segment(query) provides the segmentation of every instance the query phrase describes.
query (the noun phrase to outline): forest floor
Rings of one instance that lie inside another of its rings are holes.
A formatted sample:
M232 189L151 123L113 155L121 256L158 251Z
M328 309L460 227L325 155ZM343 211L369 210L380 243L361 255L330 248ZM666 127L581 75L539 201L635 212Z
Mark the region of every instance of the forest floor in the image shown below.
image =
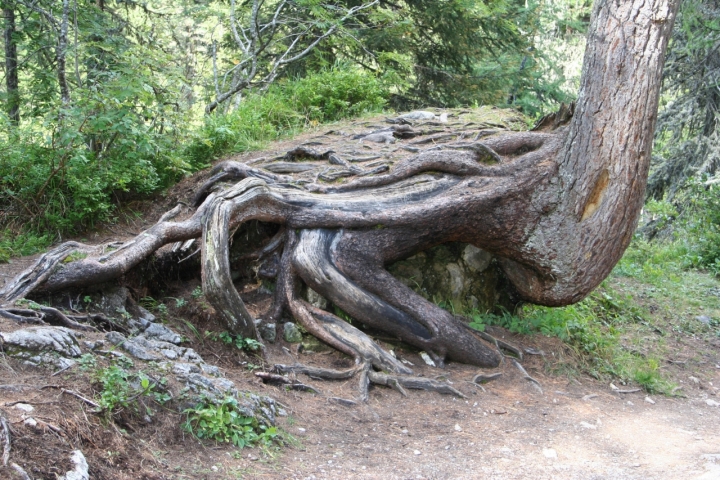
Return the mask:
M657 358L664 383L674 386L662 394L652 394L630 383L625 385L607 374L601 381L586 374L582 359L558 339L539 335L518 335L498 327L487 327L492 335L539 354L525 355L521 363L541 388L526 380L510 358L497 369L503 376L481 387L471 382L478 368L449 362L443 370L426 365L416 351L400 345L384 345L409 362L417 375L447 380L467 398L411 390L406 398L388 388L371 387L368 403L347 406L335 400L356 398L357 379L334 382L298 377L320 393L301 392L265 385L253 374L277 363L295 363L334 368L351 367L351 360L338 352L307 353L281 340L268 346L264 360L216 340L206 333L223 331L196 293L199 279L166 284L156 314L208 362L219 366L240 390L272 396L288 413L277 420L285 444L241 449L224 444L198 441L180 427L185 416L173 409L154 408L152 416L128 408L110 417L93 413L91 405L64 391L71 390L91 400L101 393L96 372L82 363L60 373L33 368L0 354L0 408L7 414L13 433L10 461L22 466L32 479L53 479L70 469L70 451L80 449L86 455L92 479L301 479L367 478L390 479L720 479L720 316L720 281L697 271L690 277L680 277L665 290L637 276L612 275L607 284L616 294L632 298L644 311L644 321L624 330L622 343L627 349ZM87 235L89 244L136 235L178 199L190 195L197 184L192 178L171 191L162 201L140 205L141 216L125 215L123 221ZM252 314L258 317L270 306L270 295L262 292L260 285L248 284L241 293ZM20 258L0 266L0 286L32 262L33 258ZM32 406L40 427L25 424L27 412L17 408L19 403ZM21 478L9 467L0 466L0 478ZM7 332L24 327L1 319L0 331ZM104 338L102 332L82 332L86 341ZM713 329L696 320L700 314L712 320ZM135 368L150 371L154 366L136 362Z

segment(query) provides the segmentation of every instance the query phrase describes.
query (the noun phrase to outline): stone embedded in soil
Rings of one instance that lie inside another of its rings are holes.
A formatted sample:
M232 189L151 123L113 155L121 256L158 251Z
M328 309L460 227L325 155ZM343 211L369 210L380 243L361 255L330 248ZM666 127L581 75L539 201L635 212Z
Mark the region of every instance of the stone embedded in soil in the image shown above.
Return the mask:
M298 343L302 342L302 334L296 324L292 322L286 322L283 326L283 336L285 340L289 343Z
M259 332L262 338L266 341L270 343L275 343L277 336L276 323L261 323L258 327Z
M115 331L106 333L106 339L112 344L121 348L134 357L144 361L158 361L162 359L161 356L145 348L132 339L128 339L123 335Z
M330 347L313 336L309 336L304 338L301 345L303 353L320 353L333 351Z
M555 449L549 448L550 449L543 448L543 454L546 458L553 459L557 458L557 453Z
M58 368L68 368L76 363L71 357L78 357L82 354L76 338L81 334L64 327L41 326L23 329L8 333L0 332L0 338L4 344L3 349L9 356L23 360L26 364L34 366L50 366Z
M83 453L79 450L73 450L71 457L71 461L74 465L73 470L69 471L58 479L61 480L89 480L89 467Z
M178 345L182 342L182 337L163 325L158 323L150 323L141 335L146 338L166 342Z

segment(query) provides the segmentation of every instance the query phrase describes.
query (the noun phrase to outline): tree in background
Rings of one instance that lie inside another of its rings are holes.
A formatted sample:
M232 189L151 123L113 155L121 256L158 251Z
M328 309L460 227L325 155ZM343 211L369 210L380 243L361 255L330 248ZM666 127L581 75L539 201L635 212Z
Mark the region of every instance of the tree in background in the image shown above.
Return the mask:
M712 0L685 0L681 6L669 50L664 73L663 104L659 113L656 137L656 150L653 162L653 171L648 183L648 195L660 200L665 195L672 197L688 178L705 174L711 176L715 174L720 164L720 130L718 126L718 112L720 108L720 2Z

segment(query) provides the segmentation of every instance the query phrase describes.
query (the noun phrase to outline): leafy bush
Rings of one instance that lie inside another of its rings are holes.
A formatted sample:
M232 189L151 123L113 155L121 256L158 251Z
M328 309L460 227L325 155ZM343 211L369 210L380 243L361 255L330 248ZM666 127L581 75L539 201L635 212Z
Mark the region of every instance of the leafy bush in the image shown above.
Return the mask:
M14 127L7 125L0 134L0 221L15 231L28 231L69 233L92 226L97 221L108 219L116 203L122 196L148 194L168 186L191 169L178 154L176 146L178 138L184 131L183 120L179 114L156 99L151 85L141 82L134 83L124 78L107 78L102 89L87 89L77 92L78 101L71 107L48 113L44 119Z
M211 440L222 443L231 443L240 449L257 443L268 444L277 438L278 433L276 428L259 425L256 419L241 415L238 409L238 404L236 398L226 397L219 404L208 401L185 411L187 418L183 424L183 428L198 438Z
M346 68L338 67L299 79L280 82L272 86L263 94L253 93L244 98L235 110L227 114L206 116L204 125L185 149L185 156L194 169L203 168L222 155L260 148L263 144L293 133L309 125L338 120L370 112L379 112L383 108L387 94L383 89L380 81L371 75L350 67Z
M158 403L163 404L170 399L169 394L157 389L157 383L153 382L142 372L132 373L118 365L111 365L97 371L97 379L101 387L97 400L102 410L109 416L124 408L130 408L137 413L139 409L137 401L142 397L149 397ZM89 368L93 366L87 358L83 364Z
M220 341L224 344L234 346L240 350L252 352L257 352L263 348L263 345L258 341L253 339L231 334L227 332L222 332L218 334L211 332L206 332L207 337L214 341Z

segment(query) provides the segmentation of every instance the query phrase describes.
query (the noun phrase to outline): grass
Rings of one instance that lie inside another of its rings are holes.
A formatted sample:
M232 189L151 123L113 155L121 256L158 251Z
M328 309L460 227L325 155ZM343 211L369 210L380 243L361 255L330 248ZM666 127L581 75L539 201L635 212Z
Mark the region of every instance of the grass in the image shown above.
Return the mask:
M586 299L574 305L558 308L525 305L515 316L506 312L492 313L470 312L471 326L481 330L488 325L498 325L518 334L543 334L561 339L574 354L575 368L598 379L638 384L649 393L671 394L677 389L669 370L670 361L681 355L699 356L711 348L709 341L720 336L720 284L712 271L707 271L691 267L686 259L691 252L686 239L679 235L677 239L649 242L637 236L608 279ZM687 344L689 351L680 351L680 343ZM706 317L704 322L697 318Z

